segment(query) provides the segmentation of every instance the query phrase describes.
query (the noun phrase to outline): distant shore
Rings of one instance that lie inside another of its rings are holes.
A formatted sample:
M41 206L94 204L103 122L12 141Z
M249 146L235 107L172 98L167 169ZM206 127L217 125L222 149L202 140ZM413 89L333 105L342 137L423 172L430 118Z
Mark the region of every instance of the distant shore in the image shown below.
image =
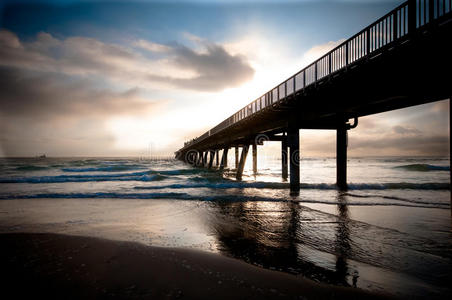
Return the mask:
M279 272L262 269L237 260L214 254L187 249L151 247L137 243L114 241L95 238L54 234L37 234L15 233L13 234L0 234L0 254L2 258L2 293L16 298L25 297L38 297L68 299L90 299L97 298L136 299L142 298L157 299L267 299L280 298L303 299L383 299L388 297L366 292L356 288L340 287L316 283L307 279Z

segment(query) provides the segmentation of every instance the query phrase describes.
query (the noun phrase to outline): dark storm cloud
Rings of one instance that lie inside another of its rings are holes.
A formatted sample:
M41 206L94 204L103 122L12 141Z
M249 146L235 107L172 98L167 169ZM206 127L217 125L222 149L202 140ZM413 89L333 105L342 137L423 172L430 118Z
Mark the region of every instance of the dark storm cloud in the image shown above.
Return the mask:
M220 91L224 89L238 86L252 79L254 74L254 69L250 66L245 57L228 53L224 47L204 41L200 43L205 49L205 52L197 52L183 45L170 46L164 45L145 43L147 44L140 43L141 47L152 52L164 53L170 57L170 62L182 70L193 71L197 75L187 78L179 78L171 76L161 76L153 74L147 77L152 81L167 82L179 88L201 91Z
M49 71L72 75L92 75L101 76L109 80L117 80L140 83L146 82L155 84L159 87L163 85L169 85L179 88L201 91L218 91L228 88L238 86L252 79L254 71L244 56L229 54L224 47L203 41L205 52L197 52L183 45L169 46L157 44L147 41L140 41L131 44L149 51L159 51L159 57L150 58L142 53L136 48L102 42L93 38L79 37L70 37L63 40L57 39L47 33L40 32L32 42L21 42L14 33L4 30L0 30L0 65L20 68L37 71ZM188 73L194 74L190 77L180 75Z
M210 44L206 46L207 53L198 53L186 47L182 46L176 47L174 51L176 55L175 60L176 65L185 68L193 70L199 75L193 78L187 79L173 79L172 82L182 87L198 90L209 90L213 91L231 87L237 86L244 82L251 80L254 74L254 70L247 62L243 56L234 56L228 53L222 46Z

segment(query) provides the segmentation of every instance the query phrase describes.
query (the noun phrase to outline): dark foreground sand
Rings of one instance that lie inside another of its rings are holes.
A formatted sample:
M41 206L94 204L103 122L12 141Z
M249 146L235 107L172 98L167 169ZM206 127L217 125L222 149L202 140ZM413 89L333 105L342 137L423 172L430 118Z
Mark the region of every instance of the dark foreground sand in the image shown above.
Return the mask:
M113 241L94 238L51 234L0 234L1 276L1 299L25 298L36 299L42 296L46 299L52 298L65 299L71 298L84 299L100 298L137 299L141 298L156 299L266 299L280 298L301 299L381 299L383 296L367 293L355 288L345 288L320 284L284 273L262 269L237 260L218 255L191 250L150 247L136 243Z

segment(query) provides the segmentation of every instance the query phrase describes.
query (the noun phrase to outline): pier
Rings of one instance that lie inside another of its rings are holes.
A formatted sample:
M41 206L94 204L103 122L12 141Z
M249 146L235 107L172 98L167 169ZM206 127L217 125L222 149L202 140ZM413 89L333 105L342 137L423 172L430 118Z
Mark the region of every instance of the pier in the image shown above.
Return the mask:
M300 153L299 130L304 129L336 130L337 187L342 190L347 190L347 132L357 126L360 117L452 98L452 0L409 0L388 13L291 77L277 85L202 135L187 142L176 153L176 158L197 166L211 168L215 165L221 170L228 166L227 154L231 148L235 153L236 180L241 180L248 152L252 147L253 171L257 172L258 147L268 141L281 141L281 173L284 180L289 177L291 193L298 193L300 188Z

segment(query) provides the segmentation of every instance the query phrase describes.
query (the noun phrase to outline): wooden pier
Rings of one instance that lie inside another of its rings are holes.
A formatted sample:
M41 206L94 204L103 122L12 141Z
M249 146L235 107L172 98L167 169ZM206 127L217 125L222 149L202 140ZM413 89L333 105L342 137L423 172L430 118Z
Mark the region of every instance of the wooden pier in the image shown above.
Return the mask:
M347 131L357 126L359 117L451 98L452 92L452 0L409 0L365 28L302 70L278 85L199 137L185 143L184 147L176 151L176 157L194 165L212 168L215 156L217 168L222 169L228 166L227 155L230 148L235 148L235 159L236 179L241 180L249 148L252 147L253 171L257 172L257 158L258 146L267 141L281 141L282 177L287 178L290 174L290 188L292 193L298 193L300 188L300 173L299 162L300 152L299 129L323 129L336 130L337 186L344 191L347 187ZM220 152L222 156L220 165L218 163Z

